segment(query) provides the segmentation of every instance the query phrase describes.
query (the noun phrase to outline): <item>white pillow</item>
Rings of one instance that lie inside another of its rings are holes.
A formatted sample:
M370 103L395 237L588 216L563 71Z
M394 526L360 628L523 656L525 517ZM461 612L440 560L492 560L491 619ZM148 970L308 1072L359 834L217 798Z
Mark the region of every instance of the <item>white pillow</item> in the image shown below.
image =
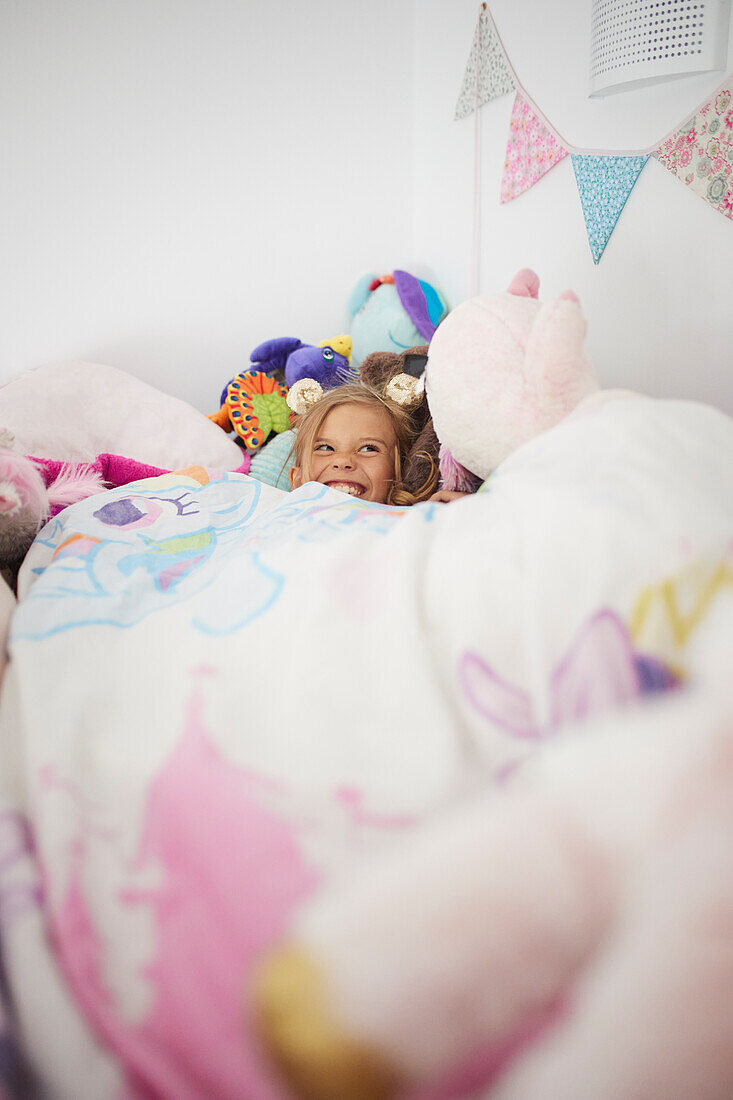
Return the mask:
M105 365L76 361L70 361L26 371L0 388L0 428L10 428L15 434L15 448L23 453L38 457L68 461L90 461L101 453L117 454L166 469L177 469L191 464L233 470L242 464L244 453L224 431L187 403L164 393L119 369Z

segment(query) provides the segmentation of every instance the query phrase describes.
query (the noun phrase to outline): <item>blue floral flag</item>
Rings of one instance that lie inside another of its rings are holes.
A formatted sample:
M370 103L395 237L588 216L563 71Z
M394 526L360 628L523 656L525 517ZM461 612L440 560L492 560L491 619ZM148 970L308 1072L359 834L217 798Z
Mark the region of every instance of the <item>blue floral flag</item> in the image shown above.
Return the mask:
M626 156L607 156L572 154L572 161L584 216L591 251L594 263L598 264L630 193L648 159L648 155Z

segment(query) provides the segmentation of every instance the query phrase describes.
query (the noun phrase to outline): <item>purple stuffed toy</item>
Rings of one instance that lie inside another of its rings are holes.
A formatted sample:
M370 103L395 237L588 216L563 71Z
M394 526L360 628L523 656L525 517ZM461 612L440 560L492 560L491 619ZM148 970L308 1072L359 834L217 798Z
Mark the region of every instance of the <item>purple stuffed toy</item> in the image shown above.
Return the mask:
M331 389L345 383L356 381L359 375L350 365L352 342L348 335L342 335L316 346L306 344L295 338L286 337L269 340L256 347L250 357L252 369L271 374L279 370L284 372L285 381L288 387L303 378L313 378L325 389Z

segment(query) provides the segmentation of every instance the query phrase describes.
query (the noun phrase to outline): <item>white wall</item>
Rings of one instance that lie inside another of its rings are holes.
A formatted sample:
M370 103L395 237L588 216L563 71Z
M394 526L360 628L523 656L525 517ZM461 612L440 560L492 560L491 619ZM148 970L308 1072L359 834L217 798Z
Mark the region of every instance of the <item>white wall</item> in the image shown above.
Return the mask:
M284 334L317 341L346 329L345 305L353 283L365 272L403 266L436 280L454 306L471 293L474 119L452 120L478 10L477 0L149 0L0 0L0 382L29 367L70 357L102 361L125 369L209 412L215 407L221 387L261 340ZM501 207L498 197L512 95L482 107L482 291L501 290L518 267L534 266L548 295L575 287L589 316L589 351L604 383L708 400L733 411L733 226L653 161L644 169L599 266L593 266L569 157L515 202ZM721 80L717 73L597 100L587 99L590 0L492 0L491 8L521 82L569 143L609 149L645 147L665 134Z
M216 408L222 384L248 362L250 350L265 338L289 335L316 342L345 331L347 297L360 275L407 264L410 243L413 0L146 0L0 0L0 381L45 362L77 357L119 366L208 412Z
M513 96L507 95L481 108L481 292L503 290L516 270L529 265L541 275L541 294L549 296L571 286L580 295L589 323L588 350L605 386L630 386L657 395L687 397L713 402L733 413L733 223L711 208L651 158L634 188L599 265L593 265L570 158L566 158L525 194L502 206L498 199ZM490 8L520 82L568 143L595 151L631 151L649 146L665 136L722 81L724 73L697 76L598 99L588 99L590 0L492 0ZM428 255L453 305L471 295L474 117L453 123L453 113L472 41L478 10L475 0L416 0L415 145L414 250ZM728 65L733 69L733 26Z

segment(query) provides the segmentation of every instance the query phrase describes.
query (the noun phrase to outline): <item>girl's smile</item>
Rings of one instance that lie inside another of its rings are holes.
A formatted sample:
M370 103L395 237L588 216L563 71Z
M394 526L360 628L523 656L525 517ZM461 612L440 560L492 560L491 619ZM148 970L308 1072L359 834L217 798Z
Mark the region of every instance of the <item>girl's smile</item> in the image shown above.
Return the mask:
M385 503L395 478L395 454L397 441L391 418L386 409L371 408L355 404L344 404L333 408L325 418L313 443L310 453L305 456L302 466L292 467L290 478L292 487L297 488L306 481L316 481L364 500Z

